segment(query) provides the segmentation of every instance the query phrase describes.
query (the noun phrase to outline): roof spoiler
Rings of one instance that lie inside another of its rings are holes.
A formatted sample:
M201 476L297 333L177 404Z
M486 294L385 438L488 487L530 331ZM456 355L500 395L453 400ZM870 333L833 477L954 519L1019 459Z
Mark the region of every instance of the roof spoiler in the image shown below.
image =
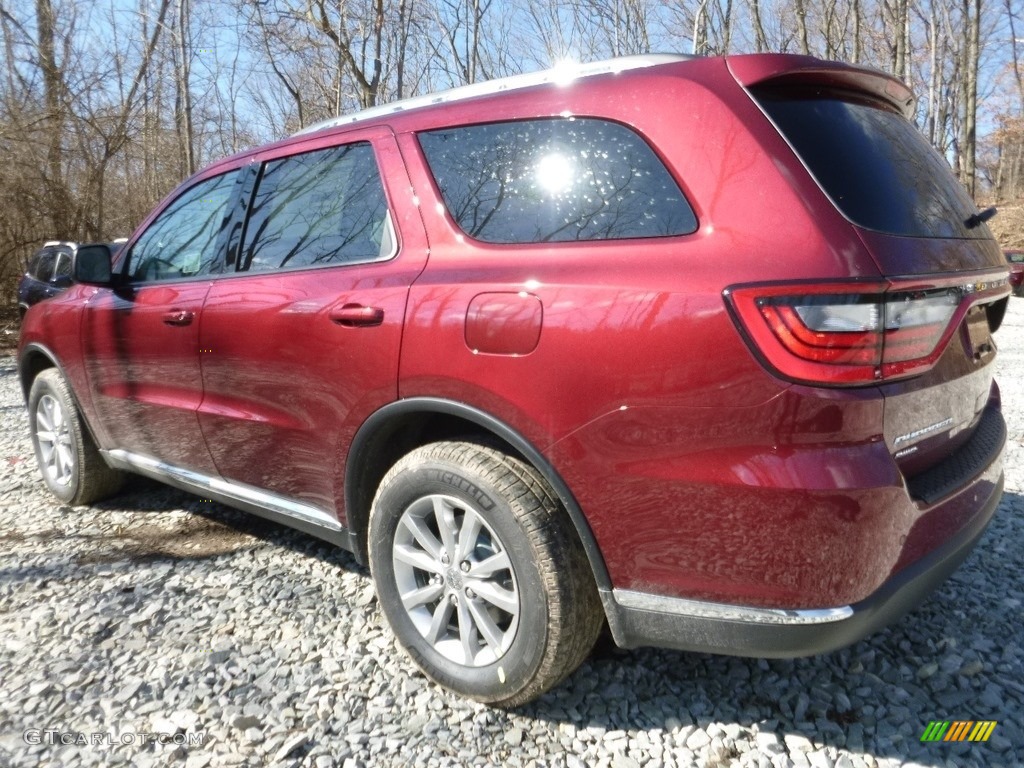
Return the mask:
M893 76L875 68L823 60L808 56L785 54L747 54L727 57L727 64L730 71L739 84L747 88L760 85L815 85L856 90L870 94L889 103L909 119L913 117L915 106L915 96L908 86Z

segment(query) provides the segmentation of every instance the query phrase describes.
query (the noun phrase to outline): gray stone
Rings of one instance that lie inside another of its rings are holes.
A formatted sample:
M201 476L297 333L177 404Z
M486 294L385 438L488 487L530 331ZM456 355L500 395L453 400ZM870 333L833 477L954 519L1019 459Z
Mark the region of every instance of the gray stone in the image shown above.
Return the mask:
M754 739L758 750L764 753L778 753L783 751L783 747L775 733L769 732L759 732Z
M970 677L974 677L984 670L984 664L979 660L975 659L966 663L960 668L959 673L961 676Z
M708 733L703 730L698 729L691 733L685 742L687 748L695 752L711 743L712 740Z
M253 728L258 728L262 727L262 719L256 716L240 714L231 719L231 724L233 728L244 731Z
M813 743L803 735L795 734L785 734L784 739L787 749L791 754L798 751L803 752L807 752L814 749Z

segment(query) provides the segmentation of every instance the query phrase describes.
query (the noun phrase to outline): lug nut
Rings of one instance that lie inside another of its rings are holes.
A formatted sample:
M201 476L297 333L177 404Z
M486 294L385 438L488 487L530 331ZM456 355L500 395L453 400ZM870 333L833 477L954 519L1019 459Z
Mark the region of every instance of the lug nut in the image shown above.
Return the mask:
M445 552L444 551L441 555L441 560L442 564L448 565L450 561L449 555Z
M458 598L457 594L451 594L450 597L450 601L453 605L458 603Z
M467 588L466 591L466 597L469 599L475 599L476 597L475 592L471 589Z
M468 561L464 561L460 564L460 568L462 572L469 572L469 571L471 567L469 562Z

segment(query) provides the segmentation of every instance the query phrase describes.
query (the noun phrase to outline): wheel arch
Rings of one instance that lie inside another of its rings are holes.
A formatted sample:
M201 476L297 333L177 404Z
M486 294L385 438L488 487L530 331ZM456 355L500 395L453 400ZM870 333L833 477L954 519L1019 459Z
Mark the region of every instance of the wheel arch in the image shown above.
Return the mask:
M36 343L30 343L20 352L18 362L18 374L24 400L27 404L32 384L37 376L43 371L50 368L56 368L67 381L66 373L55 355L46 346Z
M28 404L30 391L33 383L40 373L51 368L56 368L67 384L68 389L79 416L94 443L100 445L95 430L87 417L72 383L58 357L46 346L35 341L26 345L19 354L18 361L18 375L25 403Z
M416 397L390 403L374 413L361 425L352 442L346 463L344 481L344 496L348 527L351 533L357 559L367 563L367 534L370 509L380 481L397 460L413 449L434 441L474 436L498 442L503 449L509 450L534 467L547 481L567 512L589 563L599 590L611 590L611 584L606 565L588 521L570 489L550 462L519 432L486 412L466 404L439 398Z

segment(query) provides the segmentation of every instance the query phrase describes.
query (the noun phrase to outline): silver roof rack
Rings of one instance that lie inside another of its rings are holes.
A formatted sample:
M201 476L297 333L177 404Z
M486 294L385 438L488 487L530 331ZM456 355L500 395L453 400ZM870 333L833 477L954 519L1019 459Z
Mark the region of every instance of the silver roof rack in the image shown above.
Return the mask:
M602 74L612 74L625 71L690 60L693 56L681 54L644 54L616 58L584 64L569 63L557 65L550 69L472 84L421 96L409 98L328 119L306 127L292 135L297 136L419 108L545 84L555 84L566 85L580 78Z

